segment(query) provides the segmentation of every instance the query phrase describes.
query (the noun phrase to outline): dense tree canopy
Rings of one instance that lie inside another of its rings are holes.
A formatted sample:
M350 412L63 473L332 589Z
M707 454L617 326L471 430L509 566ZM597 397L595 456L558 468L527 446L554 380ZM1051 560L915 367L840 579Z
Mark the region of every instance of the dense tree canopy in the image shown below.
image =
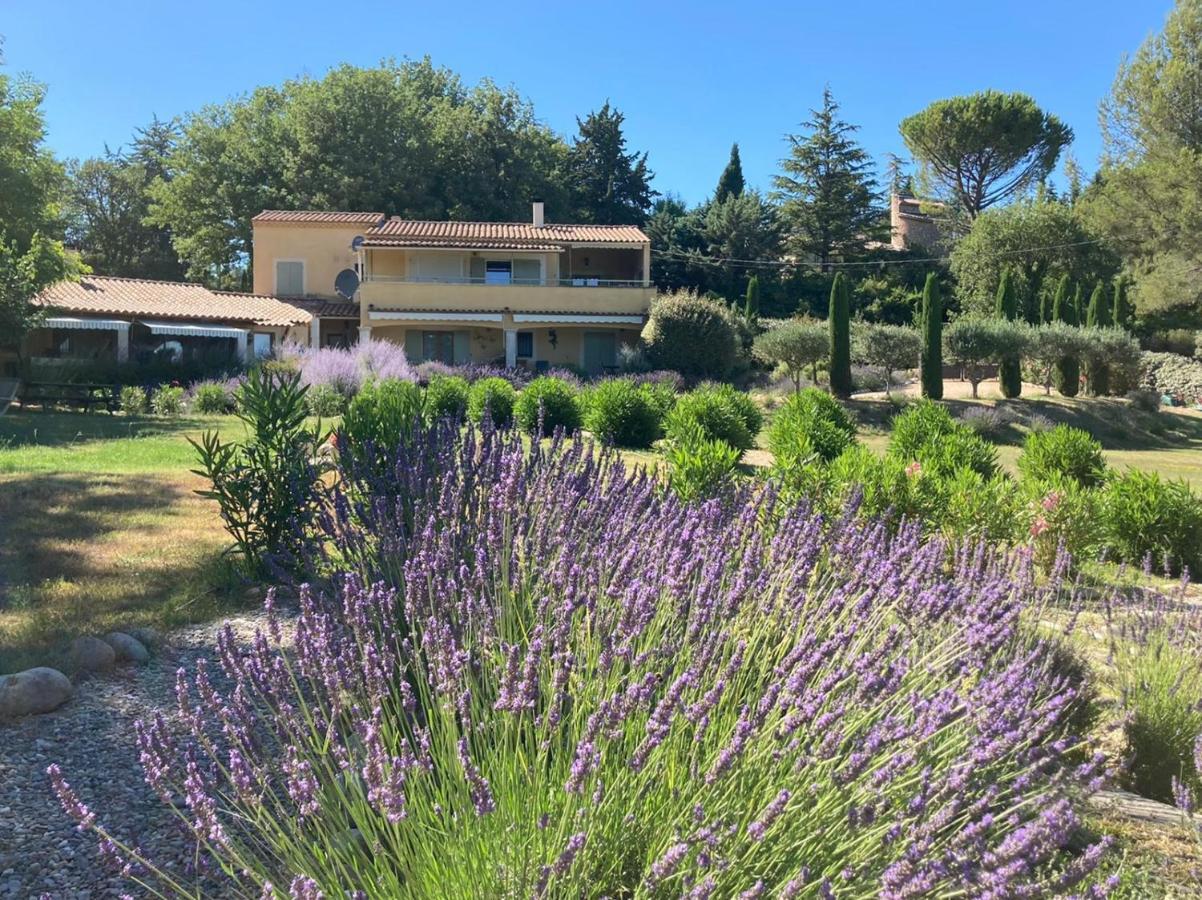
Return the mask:
M60 205L65 184L64 170L45 146L45 125L41 105L45 95L44 86L29 79L0 74L0 346L19 345L22 337L36 321L39 312L30 302L44 286L72 273L75 269L60 240L63 227Z
M857 128L838 117L839 107L828 87L824 92L822 105L805 124L806 135L788 135L790 155L781 162L782 174L773 178L788 231L788 245L795 253L815 258L825 267L835 256L862 251L866 242L875 238L883 238L886 233L870 156L854 141L853 135Z
M1002 203L1042 181L1053 170L1061 152L1072 140L1072 130L1057 118L1041 110L1032 98L1023 93L1004 93L992 90L941 100L902 121L899 129L911 154L923 167L925 174L972 218L990 206Z
M1097 236L1087 228L1069 205L1044 194L985 211L973 221L967 234L957 243L950 256L949 267L956 280L961 307L984 315L992 310L1003 269L1011 269L1017 295L1021 298L1023 318L1032 323L1037 321L1043 298L1054 290L1055 281L1066 274L1074 281L1110 278L1117 270L1118 260L1107 247L1097 242Z

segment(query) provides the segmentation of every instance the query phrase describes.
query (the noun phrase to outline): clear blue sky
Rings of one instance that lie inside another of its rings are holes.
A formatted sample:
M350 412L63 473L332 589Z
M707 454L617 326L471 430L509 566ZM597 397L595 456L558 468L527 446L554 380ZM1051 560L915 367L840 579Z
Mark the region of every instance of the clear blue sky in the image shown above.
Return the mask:
M886 152L905 153L896 128L900 119L938 98L988 88L1025 91L1075 129L1074 153L1091 174L1100 150L1096 111L1121 58L1162 26L1172 0L958 0L930 0L909 4L844 0L840 2L628 3L347 2L201 0L192 2L72 1L13 5L0 18L8 72L27 71L48 85L47 113L50 145L63 157L86 157L127 141L132 129L155 114L164 119L297 74L320 75L339 62L371 65L388 56L430 57L473 82L487 75L531 99L540 118L562 134L574 133L575 118L609 99L626 114L630 145L649 151L656 187L698 202L711 191L734 140L739 142L748 182L767 189L783 150L782 136L805 118L829 82L848 120L861 126L860 139L883 170Z

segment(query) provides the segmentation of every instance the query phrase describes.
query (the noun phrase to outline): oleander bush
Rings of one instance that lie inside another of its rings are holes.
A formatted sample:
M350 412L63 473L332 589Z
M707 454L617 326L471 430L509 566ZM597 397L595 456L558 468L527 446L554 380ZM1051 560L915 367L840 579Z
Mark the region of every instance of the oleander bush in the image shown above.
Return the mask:
M486 376L472 382L468 395L467 413L470 420L479 424L483 421L486 413L493 424L498 427L505 427L512 423L516 392L510 381L496 376Z
M540 429L543 436L551 435L558 427L569 433L581 427L581 415L577 399L577 389L562 378L548 375L535 378L519 393L514 406L514 418L518 426L528 434L535 434Z
M992 477L998 470L996 448L967 425L954 419L946 408L930 400L922 399L909 406L893 419L888 453L901 459L919 462L926 471L948 475L961 468L969 468L986 478Z
M193 386L191 390L191 407L194 412L205 414L225 414L233 411L235 407L235 402L233 394L224 382L207 381Z
M699 423L691 422L677 429L665 448L668 487L683 501L690 502L716 496L731 486L732 480L741 452L722 440L709 438Z
M1102 445L1084 430L1061 424L1050 429L1030 432L1024 441L1023 449L1018 459L1018 468L1024 477L1040 480L1053 476L1066 476L1086 487L1095 487L1102 483L1106 469Z
M427 430L420 426L384 460L389 471L405 474L408 503L403 509L350 469L336 483L318 561L354 560L354 572L329 571L328 589L299 588L299 617L286 637L269 598L265 631L246 644L227 626L219 636L220 679L203 667L178 677L179 718L157 715L137 725L137 745L148 783L196 839L196 853L219 895L388 898L427 897L1047 896L1088 891L1107 844L1084 845L1076 799L1097 787L1103 760L1078 758L1068 721L1079 689L1056 668L1055 651L1020 626L1060 596L1057 582L1038 583L1025 556L922 539L914 526L891 533L868 519L816 516L806 504L781 504L771 486L735 485L713 501L683 503L646 471L627 472L613 451L590 452L581 437L532 444L513 431ZM131 856L134 835L110 832L55 766L50 778L66 810L103 838L111 860ZM173 894L171 860L142 859L135 875L159 893Z
M658 405L653 401L650 391L628 379L619 378L601 381L581 395L583 408L583 425L601 440L623 447L647 448L662 435L662 414Z
M722 441L741 452L750 448L762 424L762 416L752 400L746 395L727 385L703 385L679 397L666 419L665 428L668 437L680 438L695 425L701 428L707 439Z
M1099 526L1099 491L1082 485L1080 481L1057 473L1050 473L1042 479L1026 478L1020 484L1021 505L1016 516L1016 525L1026 530L1026 537L1032 546L1035 563L1046 572L1050 572L1061 560L1061 554L1068 554L1065 562L1096 557L1102 547L1101 530Z
M1111 474L1100 493L1099 515L1107 554L1117 561L1140 565L1147 559L1169 571L1180 571L1184 566L1195 572L1202 571L1202 501L1183 480L1163 480L1158 474L1131 469L1121 474Z
M184 397L185 393L183 387L176 385L162 385L153 391L150 398L150 408L155 415L172 417L181 415L184 407Z
M812 456L824 462L833 460L855 441L856 426L840 403L829 394L816 388L808 388L790 396L776 413L768 432L768 447L777 458L802 463Z
M431 378L426 388L425 401L425 413L431 421L443 418L447 418L458 421L466 415L469 399L469 383L464 377L456 375L442 375Z
M121 409L126 415L136 415L145 414L149 408L149 400L146 392L142 387L127 385L121 389L119 397Z

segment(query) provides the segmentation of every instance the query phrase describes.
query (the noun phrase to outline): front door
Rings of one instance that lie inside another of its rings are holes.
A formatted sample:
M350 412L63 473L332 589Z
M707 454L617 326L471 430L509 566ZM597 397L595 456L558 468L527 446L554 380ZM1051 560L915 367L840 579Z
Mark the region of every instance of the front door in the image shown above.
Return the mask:
M588 374L595 375L612 368L616 365L616 335L612 332L585 332L583 339L583 367Z

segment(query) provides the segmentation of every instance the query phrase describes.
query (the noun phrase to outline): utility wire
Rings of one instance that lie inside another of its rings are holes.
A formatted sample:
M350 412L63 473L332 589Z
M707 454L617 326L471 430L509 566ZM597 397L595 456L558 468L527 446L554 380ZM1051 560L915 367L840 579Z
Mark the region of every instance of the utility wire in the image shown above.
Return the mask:
M653 250L653 255L698 264L744 267L800 268L805 267L824 268L824 263L816 261L755 260L709 256L682 250ZM905 265L948 261L950 256L944 256L893 260L828 262L825 268L877 268L892 265ZM1072 242L1000 252L998 256L1016 256L1103 243L1102 239Z

